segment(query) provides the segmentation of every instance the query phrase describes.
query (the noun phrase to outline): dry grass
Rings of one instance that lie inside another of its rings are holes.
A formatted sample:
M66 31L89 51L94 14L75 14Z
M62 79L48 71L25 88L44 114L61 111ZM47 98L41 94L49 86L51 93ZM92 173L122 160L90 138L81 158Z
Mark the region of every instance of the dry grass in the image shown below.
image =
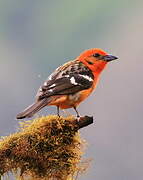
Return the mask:
M20 123L20 127L18 132L12 135L5 137L0 140L0 176L3 176L9 172L13 172L20 175L16 179L23 180L73 180L80 171L84 169L79 163L81 159L82 152L81 151L81 140L79 134L76 129L71 122L75 118L71 116L66 118L64 117L60 117L53 115L49 115L51 116L42 117L29 121L25 121Z

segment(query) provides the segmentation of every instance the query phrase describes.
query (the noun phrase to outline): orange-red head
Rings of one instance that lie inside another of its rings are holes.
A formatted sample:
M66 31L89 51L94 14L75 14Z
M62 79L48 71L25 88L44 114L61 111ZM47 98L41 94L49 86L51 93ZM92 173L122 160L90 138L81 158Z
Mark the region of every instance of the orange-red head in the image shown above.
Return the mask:
M107 63L113 60L118 59L116 56L111 55L107 53L101 49L95 48L87 50L83 52L82 52L78 58L78 60L80 60L82 62L95 73L99 74L105 67Z

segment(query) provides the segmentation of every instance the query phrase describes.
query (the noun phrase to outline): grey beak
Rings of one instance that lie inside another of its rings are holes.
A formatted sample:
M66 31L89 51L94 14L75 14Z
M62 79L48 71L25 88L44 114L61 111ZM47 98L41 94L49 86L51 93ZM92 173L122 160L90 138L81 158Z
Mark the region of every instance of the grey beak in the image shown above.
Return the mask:
M107 55L103 57L103 61L104 60L108 62L112 61L113 60L118 59L118 57L111 55Z

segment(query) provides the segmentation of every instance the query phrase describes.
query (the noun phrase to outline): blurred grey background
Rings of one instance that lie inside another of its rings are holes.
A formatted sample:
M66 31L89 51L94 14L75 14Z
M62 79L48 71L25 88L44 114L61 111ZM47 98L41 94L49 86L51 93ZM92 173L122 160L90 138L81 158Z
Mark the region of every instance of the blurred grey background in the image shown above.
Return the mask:
M118 56L120 59L109 64L107 69L102 74L100 82L95 92L84 102L80 105L79 110L82 115L90 115L94 116L94 124L82 130L81 135L88 143L85 157L93 159L88 172L78 179L83 180L143 180L143 144L142 140L143 134L143 59L143 0L87 0L89 1L77 0L68 1L66 0L56 1L22 0L24 1L14 0L4 0L0 2L0 97L0 113L1 117L0 128L0 136L4 136L14 132L18 126L18 122L15 118L16 114L32 103L37 90L42 83L54 69L65 62L74 58L80 54L83 50L95 47L101 48L114 55ZM56 108L50 107L40 113L45 114L56 113Z

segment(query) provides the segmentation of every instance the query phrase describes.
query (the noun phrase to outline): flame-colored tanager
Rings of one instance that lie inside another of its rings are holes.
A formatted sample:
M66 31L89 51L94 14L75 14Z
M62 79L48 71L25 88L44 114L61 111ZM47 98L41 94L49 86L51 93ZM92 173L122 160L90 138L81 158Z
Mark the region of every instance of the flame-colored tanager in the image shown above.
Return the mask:
M76 108L85 98L87 98L96 87L100 74L107 64L109 62L113 60L117 59L117 57L112 55L110 55L102 50L100 49L94 48L85 51L80 54L75 60L70 61L59 67L54 71L39 89L36 96L36 102L17 115L17 119L23 119L21 118L31 117L37 112L46 106L53 105L57 106L57 112L59 116L59 108L61 109L74 108L78 118L79 114Z

